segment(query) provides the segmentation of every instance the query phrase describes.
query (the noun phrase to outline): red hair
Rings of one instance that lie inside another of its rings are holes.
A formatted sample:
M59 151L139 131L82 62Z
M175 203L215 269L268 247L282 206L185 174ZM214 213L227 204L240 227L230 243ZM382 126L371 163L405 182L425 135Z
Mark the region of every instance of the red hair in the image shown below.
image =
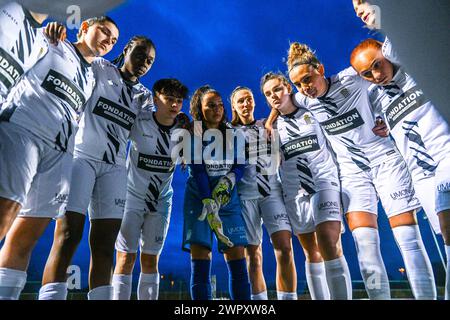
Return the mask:
M356 46L353 50L350 57L350 64L353 65L353 63L357 55L364 50L369 49L367 48L380 49L381 51L382 46L382 42L370 38L363 41Z

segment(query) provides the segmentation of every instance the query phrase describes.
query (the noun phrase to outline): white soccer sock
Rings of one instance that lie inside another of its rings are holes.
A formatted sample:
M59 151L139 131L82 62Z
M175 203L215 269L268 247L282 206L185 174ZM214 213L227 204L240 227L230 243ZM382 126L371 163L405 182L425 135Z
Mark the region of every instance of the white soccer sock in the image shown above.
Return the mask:
M430 260L424 246L418 225L408 225L406 226L399 226L392 229L395 238L403 258L408 278L414 297L418 300L434 300L437 298L437 294L433 272Z
M132 275L130 274L114 274L112 278L113 294L113 300L129 300L131 299L132 287Z
M27 277L27 273L23 271L6 268L0 268L0 300L18 300L21 292L25 286Z
M39 291L39 295L38 300L66 300L67 298L67 290L68 290L66 282L60 282L58 283L48 283L42 286Z
M381 255L379 234L377 229L366 227L360 227L353 230L352 234L354 239L358 257L359 265L361 273L369 299L374 300L387 300L391 299L389 281L383 260Z
M287 292L277 291L277 299L280 300L298 300L297 292Z
M156 300L158 299L159 291L159 279L160 277L159 273L155 273L147 274L141 272L140 274L138 286L138 300Z
M348 265L344 256L342 256L336 259L324 262L325 266L326 276L328 286L330 294L332 300L352 300L352 287L351 278L349 270Z
M308 287L312 300L330 300L330 295L327 283L325 272L325 267L323 262L315 263L305 262L306 279L307 281Z
M446 245L445 247L447 263L446 270L446 277L445 294L445 300L450 300L450 246Z
M87 297L88 295L88 300L112 300L113 298L113 287L110 285L105 285L107 286L103 286L97 287L89 291Z
M268 300L268 296L267 291L262 291L264 292L261 292L257 294L251 294L251 300Z

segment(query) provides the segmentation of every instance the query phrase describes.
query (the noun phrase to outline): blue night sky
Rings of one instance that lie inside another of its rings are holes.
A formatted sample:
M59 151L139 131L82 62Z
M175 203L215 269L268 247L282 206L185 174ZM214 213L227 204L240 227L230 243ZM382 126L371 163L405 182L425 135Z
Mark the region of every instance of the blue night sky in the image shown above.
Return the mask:
M371 35L354 13L351 0L286 0L282 1L270 0L173 0L155 1L132 0L108 13L120 26L119 40L113 51L105 58L112 59L118 55L130 37L140 34L148 36L155 42L157 50L155 64L142 81L149 89L158 78L176 77L187 85L192 93L201 85L210 84L221 92L225 101L235 86L244 85L254 90L256 103L256 118L266 117L269 111L259 90L259 81L262 75L269 71L286 71L285 59L290 40L307 43L314 49L325 66L328 75L338 72L349 65L349 56L353 47ZM182 207L186 174L177 169L174 181L175 196L171 222L167 240L160 261L160 274L170 274L189 283L190 267L189 255L181 250L183 218ZM386 218L380 207L380 227L384 260L391 279L402 279L399 268L403 266L400 253L396 246ZM53 236L53 223L35 248L29 270L29 280L40 281ZM436 272L443 273L438 254L428 225L420 212L419 218L424 240ZM264 236L264 270L269 289L274 289L275 277L275 260L267 234ZM353 240L348 230L343 236L344 251L348 260L353 280L361 280ZM82 268L82 287L86 287L89 262L89 248L87 242L88 227L73 262ZM226 266L222 257L214 250L212 270L217 276L218 289L227 290ZM294 238L294 248L299 282L304 280L304 257L298 241ZM188 114L189 104L186 100L182 110ZM69 32L69 38L74 40L74 32ZM226 102L227 113L230 114L230 105ZM135 276L140 272L137 265ZM442 283L442 278L436 277Z

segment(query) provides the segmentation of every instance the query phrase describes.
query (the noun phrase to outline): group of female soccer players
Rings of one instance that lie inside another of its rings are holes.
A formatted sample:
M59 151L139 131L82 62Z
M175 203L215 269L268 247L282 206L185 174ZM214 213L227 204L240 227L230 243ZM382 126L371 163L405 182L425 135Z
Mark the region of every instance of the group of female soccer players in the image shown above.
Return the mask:
M233 118L228 123L222 95L209 85L197 88L190 99L192 122L180 111L189 89L177 79L158 79L150 91L138 81L151 69L157 50L151 39L137 35L129 40L120 56L112 62L100 58L113 48L119 36L119 27L108 17L91 18L82 23L75 44L65 40L65 28L55 22L40 28L47 16L29 11L13 1L3 6L0 13L0 240L5 240L0 252L0 299L18 299L26 281L26 272L34 246L52 219L56 219L53 245L44 270L39 299L67 299L66 271L81 239L87 211L90 219L89 245L91 250L88 299L130 299L133 270L139 248L141 268L137 293L140 300L157 299L159 287L158 262L169 227L173 195L172 182L175 166L180 163L189 170L184 199L183 249L191 252L191 299L211 299L211 255L214 234L228 267L230 298L239 300L268 299L262 267L262 224L267 229L275 252L277 298L284 300L297 300L297 272L293 256L292 235L297 236L306 256L305 271L311 299L353 299L351 278L341 244L344 216L354 238L361 273L369 299L390 299L389 281L380 251L380 240L377 228L377 201L381 200L403 258L413 294L416 299L437 299L433 271L417 225L416 211L423 207L436 233L443 235L448 260L450 254L450 131L447 123L402 66L388 41L365 40L354 49L350 58L351 67L327 79L324 66L308 46L295 42L290 45L287 61L287 77L280 73L269 72L261 78L261 90L271 111L268 119L254 119L255 101L251 88L238 86L229 96ZM374 14L368 2L353 0L357 16L370 26ZM449 298L449 279L447 275L445 297Z

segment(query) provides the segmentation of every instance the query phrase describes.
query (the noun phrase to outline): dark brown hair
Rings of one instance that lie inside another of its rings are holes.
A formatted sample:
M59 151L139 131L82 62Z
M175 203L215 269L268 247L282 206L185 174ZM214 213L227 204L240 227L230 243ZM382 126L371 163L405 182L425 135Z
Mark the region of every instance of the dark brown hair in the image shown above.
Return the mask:
M179 98L186 99L188 94L188 88L178 80L173 78L168 78L170 79L160 79L155 82L152 88L153 94L156 95L157 93L165 95L170 95Z
M221 97L220 93L209 85L204 85L196 90L192 96L190 102L190 111L189 111L192 116L193 120L200 121L204 124L205 120L203 116L202 109L202 100L205 95L209 93L212 93L220 97ZM220 128L225 128L226 124L226 113L224 107L224 111L222 121Z
M283 84L287 86L291 91L292 87L285 75L284 75L280 72L269 72L267 73L261 77L260 85L260 89L263 94L264 94L263 88L266 82L267 82L273 79L277 79L281 80Z

